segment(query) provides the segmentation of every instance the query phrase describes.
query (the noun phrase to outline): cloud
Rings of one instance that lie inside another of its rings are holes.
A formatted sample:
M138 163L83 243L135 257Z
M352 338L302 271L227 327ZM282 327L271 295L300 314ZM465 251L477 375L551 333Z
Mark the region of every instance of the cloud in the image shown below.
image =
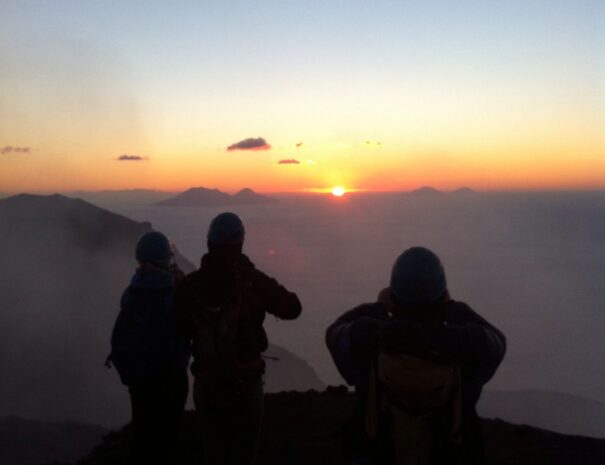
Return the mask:
M137 155L132 155L124 154L115 159L118 161L143 161L148 160L148 157L145 157Z
M296 142L296 147L301 147L303 144L303 142L298 142L297 144Z
M253 151L262 150L269 150L271 147L264 138L260 137L256 138L248 138L233 144L227 147L227 151L240 150L255 150Z
M30 147L21 147L9 146L5 146L0 149L0 153L2 154L19 153L23 153L23 154L32 152Z
M300 161L299 161L295 159L283 159L279 161L278 164L300 164Z

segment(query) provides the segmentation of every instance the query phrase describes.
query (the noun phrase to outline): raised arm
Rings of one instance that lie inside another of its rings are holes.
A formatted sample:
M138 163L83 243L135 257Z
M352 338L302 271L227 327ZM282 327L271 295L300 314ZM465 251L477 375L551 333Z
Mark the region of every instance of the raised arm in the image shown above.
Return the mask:
M466 303L454 302L446 309L446 320L447 324L444 328L444 336L443 341L447 349L458 356L462 362L466 362L476 369L477 376L482 383L489 381L502 361L506 351L506 338L503 333L474 311Z
M419 324L397 319L390 320L381 327L380 341L383 346L395 350L405 350L410 348L422 351L436 350L444 354L457 359L474 375L481 384L485 384L493 375L503 359L506 349L506 339L504 334L471 309L468 305L460 302L451 301L446 304L445 319L445 324Z
M298 318L302 311L302 306L298 296L294 293L288 290L274 279L257 270L254 270L252 283L257 293L265 303L267 312L281 319L288 320L292 320Z
M326 344L339 371L348 384L357 386L367 381L367 375L373 356L373 348L375 348L381 323L389 317L385 308L379 304L363 304L343 314L327 328L325 338Z

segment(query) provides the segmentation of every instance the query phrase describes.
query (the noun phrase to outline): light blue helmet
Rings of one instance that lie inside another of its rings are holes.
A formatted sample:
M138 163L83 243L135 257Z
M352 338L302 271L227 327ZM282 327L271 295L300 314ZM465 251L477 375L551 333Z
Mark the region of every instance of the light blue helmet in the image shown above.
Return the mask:
M170 243L167 237L163 234L156 231L145 233L138 241L135 254L136 258L139 263L163 263L170 259L172 255L172 251Z
M442 297L447 288L445 272L441 262L437 255L425 247L413 247L403 252L394 263L391 275L390 287L397 301L403 305L423 305L435 303Z
M224 245L230 245L243 244L245 235L245 228L239 216L230 212L224 212L215 217L212 221L210 225L207 238L208 243Z

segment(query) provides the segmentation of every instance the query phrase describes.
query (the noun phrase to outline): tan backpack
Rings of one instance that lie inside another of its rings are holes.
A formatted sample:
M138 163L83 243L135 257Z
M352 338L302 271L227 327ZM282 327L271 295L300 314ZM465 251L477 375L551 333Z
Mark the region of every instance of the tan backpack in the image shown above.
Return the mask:
M461 442L461 382L460 367L455 363L401 353L392 353L380 351L370 373L366 427L369 438L374 439L380 434L384 434L391 440L396 465L429 465L439 461L438 457L458 447ZM385 417L390 418L385 429Z

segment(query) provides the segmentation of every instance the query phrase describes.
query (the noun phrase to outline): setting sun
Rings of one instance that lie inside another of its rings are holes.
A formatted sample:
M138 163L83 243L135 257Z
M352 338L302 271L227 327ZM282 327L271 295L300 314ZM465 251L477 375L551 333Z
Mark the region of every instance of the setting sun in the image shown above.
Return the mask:
M345 190L343 187L339 186L335 186L331 191L334 196L339 197L343 196L345 194Z

